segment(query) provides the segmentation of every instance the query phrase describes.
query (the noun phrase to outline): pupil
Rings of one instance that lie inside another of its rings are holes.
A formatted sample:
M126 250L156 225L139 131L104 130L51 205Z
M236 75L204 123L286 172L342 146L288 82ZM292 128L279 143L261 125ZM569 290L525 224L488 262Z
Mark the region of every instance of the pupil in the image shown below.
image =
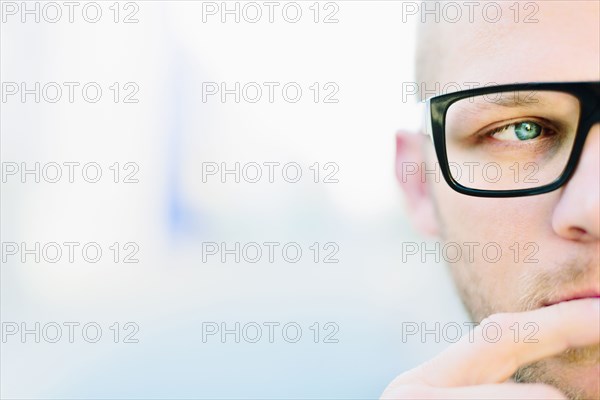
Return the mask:
M539 125L532 122L522 122L515 125L515 133L519 140L529 140L534 138L540 135L541 131L541 127Z

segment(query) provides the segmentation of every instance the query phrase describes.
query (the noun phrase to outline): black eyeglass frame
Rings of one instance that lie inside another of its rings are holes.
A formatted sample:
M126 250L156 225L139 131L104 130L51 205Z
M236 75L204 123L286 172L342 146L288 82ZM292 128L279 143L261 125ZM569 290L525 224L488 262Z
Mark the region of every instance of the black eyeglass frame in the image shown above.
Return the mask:
M432 97L426 101L429 112L429 119L433 143L443 177L452 189L462 194L480 197L516 197L536 195L550 192L559 188L569 180L574 172L579 161L588 133L594 124L600 122L600 81L590 81L586 82L534 82L489 86L455 92ZM456 102L470 97L483 95L526 90L537 91L556 91L571 94L579 100L580 106L580 112L576 135L571 153L564 169L560 176L553 182L537 187L523 189L505 190L488 190L468 188L458 183L451 175L446 149L445 132L446 115L451 105Z

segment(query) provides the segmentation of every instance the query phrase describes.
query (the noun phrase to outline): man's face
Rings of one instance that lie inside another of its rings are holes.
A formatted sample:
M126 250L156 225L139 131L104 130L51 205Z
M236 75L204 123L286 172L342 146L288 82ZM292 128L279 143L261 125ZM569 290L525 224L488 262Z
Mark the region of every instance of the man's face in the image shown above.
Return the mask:
M492 313L522 311L577 297L597 296L600 291L600 185L600 127L597 123L589 133L577 170L569 182L560 189L543 195L512 198L480 198L463 195L454 191L442 180L438 182L428 179L427 189L406 188L424 192L423 198L412 202L419 208L417 224L426 225L425 229L436 232L443 241L461 244L478 242L472 257L461 257L460 261L449 265L466 307L474 318L479 321ZM479 18L474 24L447 24L437 28L440 53L428 57L429 61L436 60L434 77L441 87L450 82L462 83L478 82L480 86L493 83L576 81L597 81L600 77L600 7L598 2L549 2L538 2L537 23L515 23L508 2L502 11L507 15L494 25ZM517 378L530 381L541 381L555 385L572 397L599 398L600 353L598 344L592 348L572 350L559 357L551 358L521 370ZM482 248L488 243L498 244L503 256L494 263L495 252L491 250L487 262ZM433 164L437 161L431 143L423 145L425 160ZM430 205L431 222L427 222L427 201ZM527 331L520 327L520 334L533 333L533 327Z

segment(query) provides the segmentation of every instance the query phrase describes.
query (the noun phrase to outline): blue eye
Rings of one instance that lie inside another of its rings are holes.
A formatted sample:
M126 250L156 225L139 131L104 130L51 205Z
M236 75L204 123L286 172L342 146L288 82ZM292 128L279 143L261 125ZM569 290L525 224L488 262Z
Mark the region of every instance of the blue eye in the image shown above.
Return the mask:
M496 129L491 134L491 136L498 140L520 142L532 140L541 136L544 131L544 127L541 125L533 121L522 121L506 125Z
M514 130L516 137L520 140L529 140L533 139L537 137L541 134L542 130L541 126L533 122L525 121L527 122L521 122L514 125Z

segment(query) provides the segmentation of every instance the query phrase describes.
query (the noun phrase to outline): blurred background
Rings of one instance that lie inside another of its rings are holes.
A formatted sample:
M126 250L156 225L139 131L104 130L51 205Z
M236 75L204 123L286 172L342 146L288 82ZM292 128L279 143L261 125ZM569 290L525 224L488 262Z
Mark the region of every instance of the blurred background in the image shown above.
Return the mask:
M467 321L443 264L403 255L403 243L432 243L411 228L394 172L395 131L416 126L420 119L410 99L403 98L403 85L414 80L415 19L403 22L401 1L274 2L273 8L264 2L137 1L133 2L82 2L71 11L63 2L2 2L0 72L2 84L1 121L1 230L2 252L0 309L2 324L0 378L2 398L261 398L363 399L377 397L397 374L431 357L450 343L441 338L402 337L408 323L433 329L436 322ZM69 261L67 243L77 243ZM272 263L265 243L274 243ZM68 165L75 166L70 180Z

